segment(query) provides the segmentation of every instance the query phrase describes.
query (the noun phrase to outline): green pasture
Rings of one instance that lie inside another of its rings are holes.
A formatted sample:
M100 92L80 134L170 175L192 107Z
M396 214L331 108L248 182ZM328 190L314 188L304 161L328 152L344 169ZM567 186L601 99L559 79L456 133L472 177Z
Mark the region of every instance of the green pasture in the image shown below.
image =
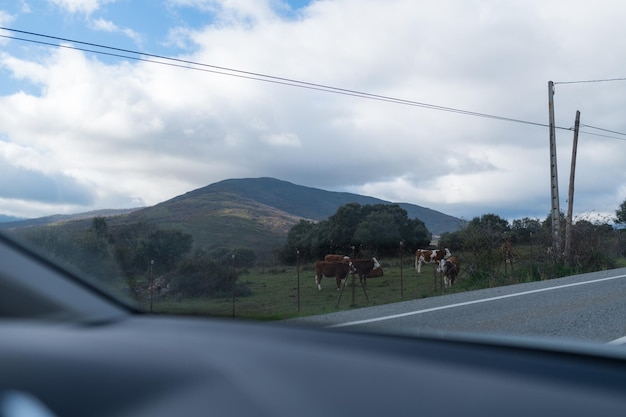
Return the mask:
M454 287L449 289L443 289L433 264L423 265L421 275L414 270L414 257L379 259L384 271L384 276L368 279L365 291L357 279L348 278L348 282L342 293L337 291L334 278L323 277L321 292L315 285L313 263L290 266L275 265L270 267L258 267L237 271L238 283L245 283L250 292L246 296L211 298L182 298L170 295L152 297L152 304L148 296L143 297L139 305L150 312L150 303L153 313L230 317L259 320L277 320L310 315L314 315L397 302L452 293L548 279L575 274L626 266L625 258L600 258L597 264L583 269L575 265L567 268L541 258L537 248L528 246L516 248L516 258L512 267L495 258L488 269L477 269L469 254L455 253L461 260L461 272Z
M412 263L404 262L401 269L399 260L381 261L384 272L384 276L368 279L364 289L357 279L349 278L346 286L342 292L336 289L335 279L324 277L321 282L322 290L318 290L315 284L313 264L306 264L299 266L286 266L271 268L254 268L238 274L238 282L245 282L252 294L242 297L235 297L234 302L235 317L266 320L274 320L302 316L328 313L343 310L390 303L443 293L441 289L435 290L434 265L424 266L422 272L418 277ZM233 297L194 299L181 299L174 297L153 298L153 312L229 317L233 317ZM149 300L142 300L142 306L149 310Z

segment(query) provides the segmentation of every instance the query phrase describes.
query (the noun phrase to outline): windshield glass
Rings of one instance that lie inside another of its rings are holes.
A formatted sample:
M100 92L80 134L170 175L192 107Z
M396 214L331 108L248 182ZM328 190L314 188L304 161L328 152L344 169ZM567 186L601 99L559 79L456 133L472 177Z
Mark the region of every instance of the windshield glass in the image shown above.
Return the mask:
M626 296L625 271L626 179L623 174L625 126L621 111L626 99L621 58L620 12L626 5L616 1L607 6L538 1L505 8L496 2L333 1L177 2L0 2L0 159L0 230L151 313L263 320L286 320L315 325L424 332L445 331L551 337L609 342L624 338L623 324L609 320Z

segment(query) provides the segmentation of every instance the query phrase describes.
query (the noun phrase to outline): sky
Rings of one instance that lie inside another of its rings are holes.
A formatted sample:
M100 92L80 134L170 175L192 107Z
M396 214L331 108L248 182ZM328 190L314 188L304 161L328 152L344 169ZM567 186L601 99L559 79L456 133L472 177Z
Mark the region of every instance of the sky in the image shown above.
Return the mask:
M0 214L27 217L149 206L224 179L270 177L325 190L353 192L395 202L412 203L468 220L484 214L496 214L506 219L546 218L551 210L548 82L553 80L560 210L567 212L576 110L581 113L575 171L574 218L609 221L626 197L626 39L623 35L626 2L619 0L507 0L131 0L0 0L0 107Z

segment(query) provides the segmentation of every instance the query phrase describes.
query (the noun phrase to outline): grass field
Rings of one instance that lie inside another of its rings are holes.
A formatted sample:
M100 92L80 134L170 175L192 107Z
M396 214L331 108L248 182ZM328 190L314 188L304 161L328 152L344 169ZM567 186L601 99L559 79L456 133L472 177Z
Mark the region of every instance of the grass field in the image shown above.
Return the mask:
M344 310L391 303L444 294L443 290L434 273L434 265L424 265L420 276L416 273L412 260L404 260L401 267L399 259L381 260L384 276L368 279L365 291L356 278L352 287L352 278L348 277L348 284L342 292L336 290L336 284L334 278L323 277L321 292L315 286L313 265L309 264L296 267L254 268L240 274L238 278L240 282L245 282L251 291L251 295L235 298L229 297L225 298L181 299L173 297L153 298L153 312L171 314L201 315L225 317L234 317L259 320L276 320L302 316L328 313ZM463 284L462 275L457 285L451 289L446 289L445 293L464 291L468 286ZM142 306L149 310L149 300L142 300Z
M506 273L502 262L487 273L480 271L471 272L472 267L468 255L455 253L461 260L461 272L455 286L449 289L443 289L432 264L422 266L422 273L418 275L415 270L413 257L383 259L379 259L384 271L384 276L368 279L366 287L367 297L357 278L353 288L351 276L341 296L337 290L334 278L323 277L321 292L315 285L313 263L304 264L299 267L289 266L258 267L238 272L238 282L245 283L250 290L250 295L238 297L182 299L171 296L153 298L152 311L157 313L228 317L259 320L278 320L296 317L321 314L465 291L548 279L592 271L575 267L567 268L537 258L537 249L530 246L517 248L513 271L508 267ZM626 266L625 258L617 258L597 265L593 270L600 270ZM140 304L149 311L150 299L143 299Z

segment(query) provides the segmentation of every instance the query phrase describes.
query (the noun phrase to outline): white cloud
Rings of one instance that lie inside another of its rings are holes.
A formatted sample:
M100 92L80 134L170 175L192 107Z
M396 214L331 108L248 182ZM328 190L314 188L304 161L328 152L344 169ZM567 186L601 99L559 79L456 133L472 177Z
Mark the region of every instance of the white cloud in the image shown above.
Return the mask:
M274 146L281 147L287 146L288 147L300 147L301 143L297 135L290 133L277 133L275 134L265 134L261 136L261 140L264 142Z
M155 203L225 178L271 176L304 185L357 192L393 201L414 203L466 218L487 213L546 216L549 211L549 157L547 128L424 108L419 102L541 123L547 123L547 80L561 81L621 76L626 45L619 32L626 5L616 1L574 2L513 1L503 7L499 2L486 0L471 2L445 0L433 4L406 0L314 1L295 18L281 19L281 6L272 1L169 1L170 7L191 8L208 16L207 25L163 27L162 39L195 51L181 59L343 88L345 94L330 94L311 88L293 88L274 82L250 81L251 74L237 73L235 77L216 74L217 68L203 67L198 71L141 62L104 63L100 58L69 50L51 50L46 57L18 58L3 52L0 63L14 78L36 85L38 94L22 92L0 97L0 132L11 144L28 151L19 161L8 159L16 166L93 185L96 209L111 204ZM604 212L613 210L623 201L626 177L623 173L624 141L581 134L575 208ZM571 127L576 109L582 110L582 122L617 131L626 131L621 109L626 105L625 83L556 84L557 125ZM562 205L567 191L572 132L557 131ZM112 20L92 19L98 31L138 36L139 30L119 28ZM350 90L411 100L410 106L352 97ZM104 3L57 1L68 11L91 14Z
M4 26L8 26L15 20L15 16L12 15L2 10L0 10L0 25ZM8 43L8 39L4 38L0 38L0 45L5 45ZM4 30L0 30L0 35L7 36L11 36L8 32Z
M91 19L91 26L94 30L99 31L114 33L120 33L137 43L141 43L141 36L136 32L131 29L125 28L121 28L116 25L112 22L101 18Z
M88 15L90 15L102 7L102 5L115 2L117 0L48 0L53 4L62 9L72 14L78 13Z

